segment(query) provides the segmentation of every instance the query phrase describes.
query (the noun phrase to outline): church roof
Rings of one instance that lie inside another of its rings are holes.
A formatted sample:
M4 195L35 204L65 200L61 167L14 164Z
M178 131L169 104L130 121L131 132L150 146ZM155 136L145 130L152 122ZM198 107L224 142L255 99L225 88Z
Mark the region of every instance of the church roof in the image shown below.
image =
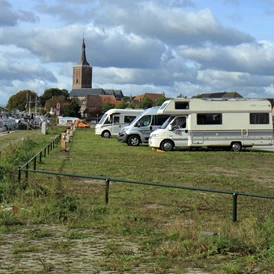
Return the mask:
M116 99L121 100L124 96L121 90L106 89L100 88L80 88L78 89L72 89L69 95L71 98L80 97L86 97L89 95L111 95L115 97Z

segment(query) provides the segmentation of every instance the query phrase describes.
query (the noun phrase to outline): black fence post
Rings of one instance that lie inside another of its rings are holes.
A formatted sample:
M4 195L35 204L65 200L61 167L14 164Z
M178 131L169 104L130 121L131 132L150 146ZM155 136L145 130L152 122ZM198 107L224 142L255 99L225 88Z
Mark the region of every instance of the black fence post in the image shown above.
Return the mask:
M237 193L233 193L233 222L237 222L237 199L238 195Z
M109 198L109 184L110 180L109 179L106 179L105 183L106 181L105 187L106 185L105 192L105 203L108 204Z
M44 148L44 157L46 157L46 148Z
M40 151L39 156L39 161L41 164L42 160L42 151Z
M33 169L36 170L36 155L33 160L34 160L34 162Z
M28 175L29 163L27 163L26 167L27 171L26 169L25 174L26 179L28 179Z
M18 170L18 181L20 184L21 180L21 168L19 165Z

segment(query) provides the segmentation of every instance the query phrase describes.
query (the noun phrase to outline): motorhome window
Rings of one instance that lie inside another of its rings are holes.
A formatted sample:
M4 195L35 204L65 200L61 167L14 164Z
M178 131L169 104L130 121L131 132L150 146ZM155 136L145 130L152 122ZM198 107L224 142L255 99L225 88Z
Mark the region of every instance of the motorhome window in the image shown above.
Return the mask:
M140 120L134 125L138 127L143 126L149 126L151 123L151 119L152 119L151 115L145 115L147 116L142 116L144 117L140 118Z
M186 117L177 117L172 123L172 125L173 129L184 128L186 127Z
M125 116L124 119L125 124L126 123L130 123L134 120L136 116Z
M168 102L164 102L166 103L163 103L159 109L161 110L165 108L167 106Z
M166 121L169 116L170 115L154 115L153 118L153 125L160 126Z
M175 102L175 109L189 109L189 102Z
M207 114L197 114L197 125L207 125L218 124L222 124L222 114L220 113L211 113Z
M165 129L169 124L171 120L172 122L172 120L174 117L174 116L170 116L170 117L166 119L166 121L162 124L161 129Z
M269 124L269 114L267 113L250 113L250 124Z
M98 124L102 124L104 121L107 115L108 114L104 114L99 121Z
M119 124L120 121L119 116L114 116L113 124L114 123L115 124Z

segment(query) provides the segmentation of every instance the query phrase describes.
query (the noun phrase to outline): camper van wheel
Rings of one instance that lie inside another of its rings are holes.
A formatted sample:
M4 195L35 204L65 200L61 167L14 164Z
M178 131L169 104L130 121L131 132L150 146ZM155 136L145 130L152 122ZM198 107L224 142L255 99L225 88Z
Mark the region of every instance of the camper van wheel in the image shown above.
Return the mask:
M160 146L161 150L166 151L172 151L174 147L174 143L172 141L168 140L164 140L161 144Z
M131 137L130 135L127 141L128 146L139 146L140 142L140 139L138 135L132 135Z
M103 131L103 132L101 136L105 138L110 138L111 134L109 131Z
M231 144L231 150L235 152L237 152L241 151L242 147L241 143L239 142L235 142Z

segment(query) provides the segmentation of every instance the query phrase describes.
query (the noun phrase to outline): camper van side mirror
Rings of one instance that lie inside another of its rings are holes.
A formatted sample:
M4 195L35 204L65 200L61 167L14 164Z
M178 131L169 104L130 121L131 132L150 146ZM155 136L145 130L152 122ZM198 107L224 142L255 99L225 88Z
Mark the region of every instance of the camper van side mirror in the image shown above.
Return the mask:
M168 130L171 131L173 130L173 128L171 124L168 125Z

